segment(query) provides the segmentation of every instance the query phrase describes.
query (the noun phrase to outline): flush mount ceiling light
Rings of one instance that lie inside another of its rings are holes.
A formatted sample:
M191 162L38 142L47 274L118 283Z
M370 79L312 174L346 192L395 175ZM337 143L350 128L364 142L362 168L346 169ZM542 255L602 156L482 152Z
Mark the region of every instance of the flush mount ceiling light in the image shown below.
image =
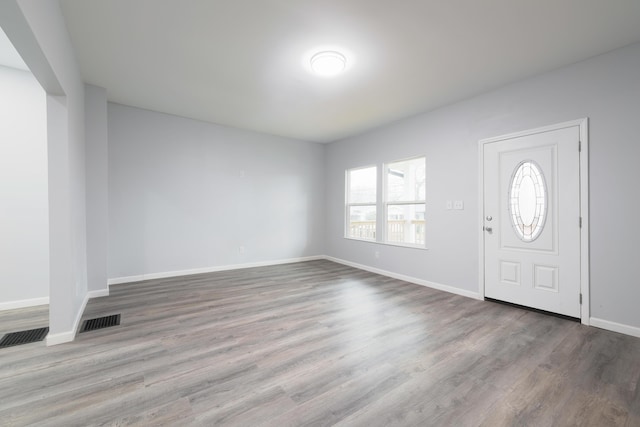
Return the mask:
M332 77L344 71L346 67L346 57L342 54L336 51L322 51L313 55L310 60L311 68L316 75L323 77Z

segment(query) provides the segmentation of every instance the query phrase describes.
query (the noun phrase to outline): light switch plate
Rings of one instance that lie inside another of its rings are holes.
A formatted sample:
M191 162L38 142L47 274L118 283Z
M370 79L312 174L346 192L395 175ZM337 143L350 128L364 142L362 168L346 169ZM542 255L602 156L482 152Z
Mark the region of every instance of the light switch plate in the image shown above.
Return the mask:
M446 208L447 210L451 210L453 207L453 202L451 200L447 200L446 203Z

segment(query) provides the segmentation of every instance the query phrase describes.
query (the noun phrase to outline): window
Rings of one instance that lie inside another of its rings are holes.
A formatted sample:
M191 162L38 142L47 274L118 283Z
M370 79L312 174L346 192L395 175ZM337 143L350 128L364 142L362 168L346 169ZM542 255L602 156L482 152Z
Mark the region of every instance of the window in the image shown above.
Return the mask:
M346 237L360 239L376 241L377 203L377 170L376 166L347 170L346 177L346 214L347 222Z
M384 203L386 232L385 237L385 243L408 245L425 246L425 157L420 157L386 164L384 168L385 174L385 194Z
M395 245L425 248L425 216L426 198L425 179L426 157L418 157L384 164L382 168L371 166L346 170L346 222L345 237ZM377 182L383 183L383 193L378 202ZM379 218L382 232L377 234L377 222Z

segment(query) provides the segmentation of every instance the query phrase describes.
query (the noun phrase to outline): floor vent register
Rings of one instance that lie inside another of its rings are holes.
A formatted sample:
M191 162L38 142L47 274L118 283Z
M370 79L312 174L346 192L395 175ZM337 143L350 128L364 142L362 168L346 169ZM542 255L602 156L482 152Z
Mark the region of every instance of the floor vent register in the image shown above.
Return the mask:
M101 329L114 326L120 325L121 314L116 314L103 317L85 320L81 329L80 332L81 333Z
M3 337L0 341L0 348L4 348L14 346L42 341L45 338L49 331L49 327L43 327L45 328L40 328L16 332L9 333L3 336Z

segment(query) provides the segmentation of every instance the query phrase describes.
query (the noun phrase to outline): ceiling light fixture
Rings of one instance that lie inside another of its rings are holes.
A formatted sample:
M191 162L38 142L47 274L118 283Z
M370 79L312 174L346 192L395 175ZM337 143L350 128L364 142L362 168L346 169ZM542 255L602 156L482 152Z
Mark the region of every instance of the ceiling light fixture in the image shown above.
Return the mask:
M314 73L322 77L331 77L341 73L346 67L346 59L344 55L336 51L322 51L313 55L310 60L311 68Z

